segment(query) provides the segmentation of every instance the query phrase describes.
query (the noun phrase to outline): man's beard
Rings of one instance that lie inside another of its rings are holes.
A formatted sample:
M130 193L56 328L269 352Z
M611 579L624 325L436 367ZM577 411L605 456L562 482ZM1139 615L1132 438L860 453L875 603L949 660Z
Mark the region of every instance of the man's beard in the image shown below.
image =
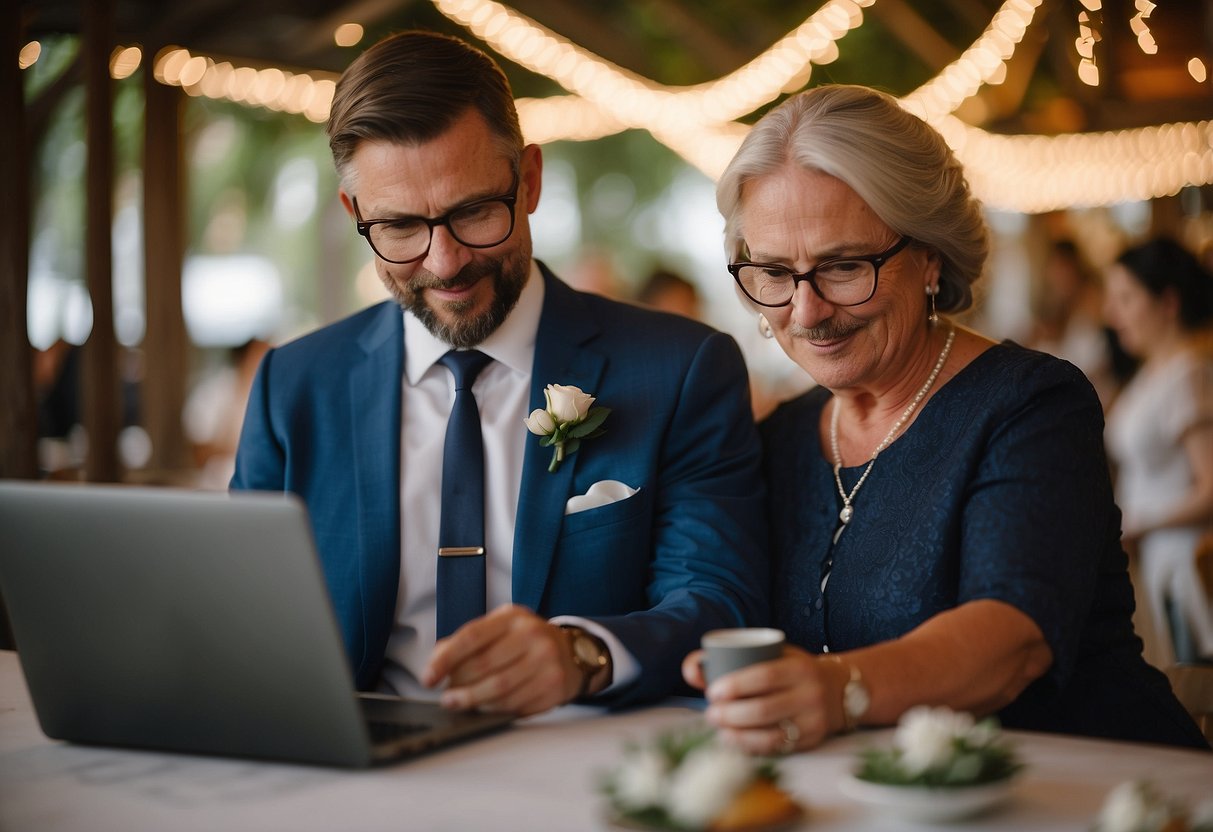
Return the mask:
M479 345L501 325L517 303L528 276L530 265L529 252L521 247L500 260L483 263L470 263L453 278L443 281L428 272L420 271L404 285L389 279L383 281L401 307L408 310L436 337L455 348L469 348ZM474 301L468 300L442 303L444 310L455 318L450 324L441 320L423 298L422 290L428 288L455 289L472 285L483 278L492 281L493 297L488 308L480 314L473 316L471 310Z

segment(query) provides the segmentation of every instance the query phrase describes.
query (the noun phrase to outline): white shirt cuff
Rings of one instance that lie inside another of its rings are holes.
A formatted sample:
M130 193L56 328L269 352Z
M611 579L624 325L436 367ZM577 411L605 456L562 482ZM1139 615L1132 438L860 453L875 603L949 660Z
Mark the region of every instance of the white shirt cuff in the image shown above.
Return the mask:
M639 676L640 670L638 662L613 633L596 622L579 617L565 615L550 619L550 623L557 625L574 625L580 627L601 639L606 644L611 656L612 664L612 682L595 696L620 690L635 681Z

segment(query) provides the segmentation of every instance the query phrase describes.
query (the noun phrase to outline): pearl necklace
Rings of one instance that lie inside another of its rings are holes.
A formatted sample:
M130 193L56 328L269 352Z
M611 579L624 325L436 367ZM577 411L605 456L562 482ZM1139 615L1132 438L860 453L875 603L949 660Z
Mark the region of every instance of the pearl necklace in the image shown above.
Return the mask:
M839 400L835 398L831 415L830 430L830 439L834 462L833 471L838 491L843 501L843 507L839 514L840 526L834 537L834 543L855 514L852 504L856 494L868 477L880 453L887 448L915 411L936 380L950 353L955 334L955 328L951 328L933 369L923 385L888 433L875 449L861 477L848 494L843 486L840 475L842 464L838 443Z

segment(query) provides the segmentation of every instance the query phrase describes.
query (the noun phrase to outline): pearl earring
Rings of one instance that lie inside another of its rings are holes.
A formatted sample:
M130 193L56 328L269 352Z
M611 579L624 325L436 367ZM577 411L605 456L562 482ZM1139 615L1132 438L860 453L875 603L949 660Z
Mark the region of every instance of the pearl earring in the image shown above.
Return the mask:
M759 333L766 339L771 339L775 336L773 330L769 322L764 315L760 313L757 318L757 324Z
M925 287L925 292L929 299L929 308L928 321L931 326L937 325L939 320L936 308L936 296L939 292L939 287L936 285L929 285Z

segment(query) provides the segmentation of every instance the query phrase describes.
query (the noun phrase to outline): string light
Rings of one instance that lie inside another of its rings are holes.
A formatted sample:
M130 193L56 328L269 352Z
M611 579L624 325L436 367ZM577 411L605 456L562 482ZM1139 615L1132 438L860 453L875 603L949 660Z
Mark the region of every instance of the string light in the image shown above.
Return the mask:
M334 31L334 41L337 46L342 47L352 47L361 41L364 36L364 30L363 26L357 23L345 23L338 26Z
M998 11L980 37L953 62L931 80L902 99L902 107L928 121L955 111L964 100L974 95L982 85L1002 82L1006 75L1006 61L1012 57L1016 46L1020 43L1042 0L1008 0Z
M949 115L934 124L953 148L964 167L975 195L989 207L1030 214L1066 208L1104 205L1133 200L1143 200L1176 194L1185 186L1213 183L1213 122L1171 124L1117 132L1077 134L1056 137L995 135L968 125Z
M110 73L112 78L119 80L126 78L133 74L140 64L142 59L142 52L140 48L132 46L133 47L117 47L111 55L110 64Z
M1078 26L1079 36L1075 43L1076 50L1080 58L1077 73L1079 80L1090 86L1099 86L1099 73L1094 50L1095 44L1102 39L1098 27L1102 24L1091 16L1102 9L1102 0L1082 0L1085 9L1078 14Z
M710 178L718 177L750 128L735 119L807 83L813 67L837 58L839 39L862 22L862 10L875 0L832 0L747 65L712 82L686 87L666 87L607 62L492 0L432 0L441 11L466 26L509 60L556 80L573 94L517 101L524 137L531 142L595 139L631 128L643 128ZM993 134L963 122L953 113L985 85L1003 82L1008 64L1043 0L1006 0L978 39L937 76L902 99L903 106L937 128L962 162L976 196L992 209L1029 213L1153 198L1177 193L1183 186L1213 183L1213 122L1174 124L1115 132L1053 136L1012 136ZM300 114L318 123L327 120L337 75L239 67L171 47L158 54L152 66L157 80L184 87L187 93ZM1094 44L1099 42L1098 21L1090 16L1101 10L1101 0L1083 0L1077 46L1088 38L1089 52L1079 51L1097 77ZM1193 57L1187 71L1201 84L1206 77L1205 64ZM1136 0L1140 25L1154 7L1146 0Z
M33 65L37 61L40 56L42 47L39 41L29 41L20 51L18 57L18 63L19 69L26 69Z
M1150 29L1145 22L1156 6L1148 0L1137 0L1135 5L1138 11L1130 21L1130 27L1137 39L1139 48L1147 55L1157 54L1158 48Z
M187 50L177 47L169 47L159 53L154 62L153 75L162 83L182 87L188 95L230 100L248 106L257 106L304 116L313 122L322 123L327 120L335 87L335 75L320 73L292 73L273 67L258 70L251 67L235 67L229 62L216 62L207 57L191 55Z
M863 22L862 9L876 0L830 0L804 22L746 65L712 82L688 87L666 87L623 69L575 45L532 20L493 0L432 0L440 12L469 29L509 60L559 82L564 88L591 101L610 118L625 126L662 132L692 129L704 124L727 122L745 115L774 99L793 83L807 84L810 63L828 63L838 56L836 41ZM577 129L594 133L588 123Z

